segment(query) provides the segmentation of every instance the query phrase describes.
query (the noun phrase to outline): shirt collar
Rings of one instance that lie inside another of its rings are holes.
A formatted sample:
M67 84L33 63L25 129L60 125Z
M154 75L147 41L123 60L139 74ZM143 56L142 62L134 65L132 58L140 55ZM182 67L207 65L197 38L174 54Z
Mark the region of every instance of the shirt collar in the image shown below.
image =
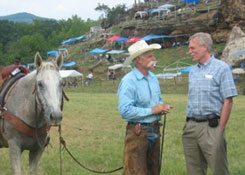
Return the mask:
M211 64L211 63L214 58L213 54L210 59L207 59L209 60L202 64L200 63L197 64L198 68L206 67Z
M150 71L148 71L148 74L146 78L135 66L133 70L133 71L137 79L139 79L139 80L144 78L149 79L153 76L152 75Z

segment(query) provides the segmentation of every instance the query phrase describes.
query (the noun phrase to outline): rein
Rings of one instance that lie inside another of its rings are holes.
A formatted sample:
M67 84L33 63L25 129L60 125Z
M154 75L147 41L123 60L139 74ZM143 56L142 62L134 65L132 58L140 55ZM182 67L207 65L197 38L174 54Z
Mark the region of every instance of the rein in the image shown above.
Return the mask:
M61 124L57 127L59 127L58 131L59 131L60 149L60 175L62 175L62 161L61 148L63 144L63 147L75 162L81 167L91 172L101 174L107 174L115 172L120 170L124 168L122 167L120 167L116 169L108 171L103 171L103 172L95 170L93 170L89 168L88 168L77 160L74 155L70 152L66 145L66 143L62 136L61 129ZM62 97L61 110L63 110L64 98L67 101L69 101L69 99L65 93L63 89L62 90L62 95L63 93Z
M164 137L165 133L166 121L166 114L164 114L164 121L163 126L162 137L161 148L160 153L159 168L159 175L161 174L161 170L162 160L163 151Z
M60 143L60 148L62 143L63 147L75 162L81 167L91 172L99 174L107 174L115 172L120 170L124 168L122 167L120 167L116 169L108 171L101 171L93 170L89 168L88 168L76 159L74 155L70 152L66 145L66 143L62 136L61 135L61 124L59 127ZM62 175L62 169L61 170L60 174L61 172L61 175Z
M81 167L90 172L96 173L99 174L109 174L120 170L124 168L122 167L120 167L116 169L108 171L99 171L88 168L77 159L75 157L70 151L67 147L66 144L66 143L62 136L61 131L61 125L59 125L59 129L60 145L60 175L62 175L62 166L61 149L61 145L63 145L63 147L66 151L77 164ZM161 174L161 167L162 161L163 149L164 139L166 123L166 114L164 114L164 119L162 135L162 140L160 153L159 162L159 175Z

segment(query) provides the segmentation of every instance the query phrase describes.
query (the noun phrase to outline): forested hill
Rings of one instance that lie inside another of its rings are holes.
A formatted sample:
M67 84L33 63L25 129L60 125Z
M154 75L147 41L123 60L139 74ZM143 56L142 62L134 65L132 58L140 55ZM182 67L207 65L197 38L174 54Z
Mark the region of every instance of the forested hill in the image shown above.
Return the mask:
M32 14L24 12L21 13L18 13L10 15L4 16L0 16L0 20L6 20L14 22L20 22L20 23L24 22L29 23L33 23L34 18L35 19L42 20L56 20L54 19L47 18L36 16Z
M0 20L0 65L7 65L12 64L16 56L22 56L22 63L29 63L33 62L33 59L36 52L39 51L41 55L45 58L47 54L47 51L53 50L59 47L62 41L79 36L83 35L90 30L90 27L99 24L99 21L95 21L89 20L85 21L76 15L75 15L67 20L42 20L36 19L31 23L24 23L14 22L6 20Z

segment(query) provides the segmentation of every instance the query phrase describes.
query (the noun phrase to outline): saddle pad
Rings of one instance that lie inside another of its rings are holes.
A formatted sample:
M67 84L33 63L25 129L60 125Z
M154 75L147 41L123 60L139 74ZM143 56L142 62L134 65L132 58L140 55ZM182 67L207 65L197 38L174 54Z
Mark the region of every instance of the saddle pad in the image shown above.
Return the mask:
M11 77L9 78L4 81L1 88L0 89L0 104L3 108L5 104L5 98L6 98L8 93L11 89L12 86L20 79L26 75L22 73L20 73L16 75L17 76Z

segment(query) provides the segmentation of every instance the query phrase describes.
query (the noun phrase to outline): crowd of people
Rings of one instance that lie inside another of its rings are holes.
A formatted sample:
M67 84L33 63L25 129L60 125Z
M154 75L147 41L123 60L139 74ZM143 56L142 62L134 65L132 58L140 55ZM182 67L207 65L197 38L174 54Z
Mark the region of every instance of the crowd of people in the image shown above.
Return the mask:
M66 88L76 87L74 88L78 87L78 80L76 78L72 81L68 81L68 80L63 81L63 87Z

